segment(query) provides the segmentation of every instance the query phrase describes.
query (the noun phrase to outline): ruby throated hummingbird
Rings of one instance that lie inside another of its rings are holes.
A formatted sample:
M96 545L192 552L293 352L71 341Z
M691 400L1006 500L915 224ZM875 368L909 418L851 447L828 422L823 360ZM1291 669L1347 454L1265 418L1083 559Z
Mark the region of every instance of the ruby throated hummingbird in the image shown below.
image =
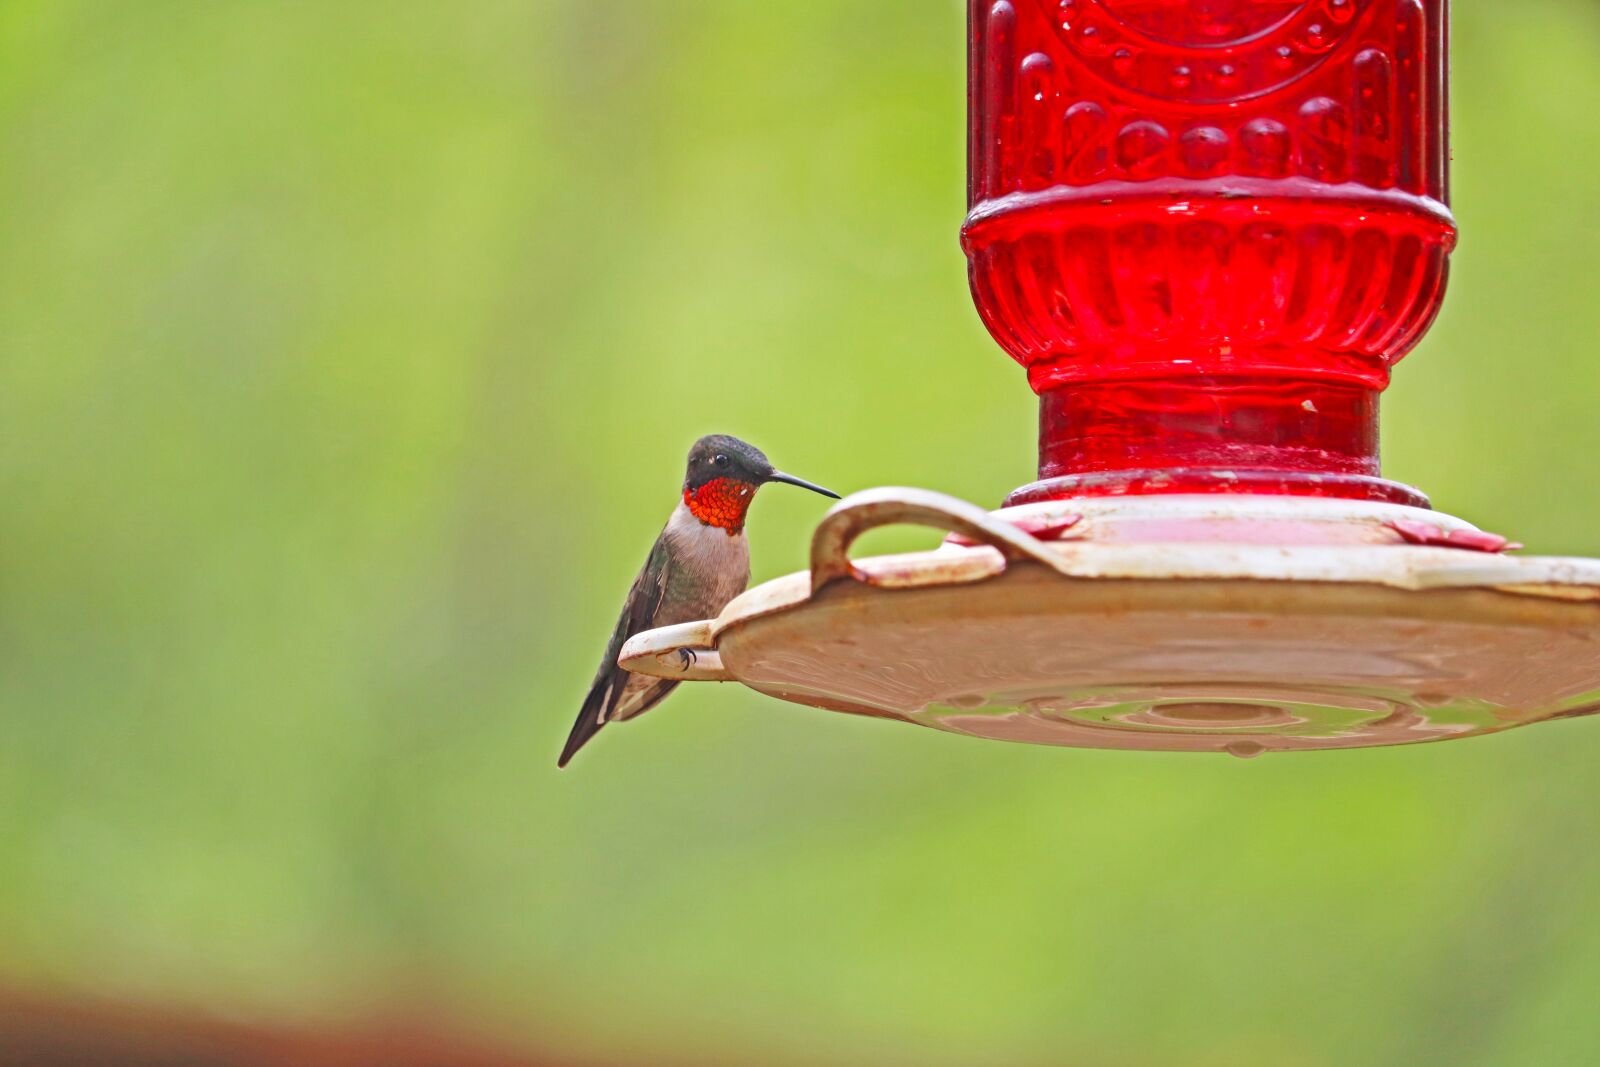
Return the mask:
M648 629L716 617L729 602L746 588L750 572L748 543L744 534L745 517L759 487L769 482L790 483L836 499L839 495L805 480L777 471L760 450L732 436L712 435L699 439L689 453L681 499L656 541L641 572L634 581L594 681L557 763L562 767L608 722L631 719L656 706L679 682L629 673L618 665L619 652L631 636ZM692 660L685 653L685 670Z

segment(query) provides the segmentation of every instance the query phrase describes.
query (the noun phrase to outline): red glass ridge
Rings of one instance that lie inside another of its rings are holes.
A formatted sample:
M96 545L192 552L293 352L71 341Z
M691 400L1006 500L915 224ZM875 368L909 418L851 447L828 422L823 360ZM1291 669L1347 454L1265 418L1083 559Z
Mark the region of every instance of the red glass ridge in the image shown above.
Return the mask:
M1127 492L1251 491L1333 495L1423 503L1420 493L1378 478L1377 399L1394 364L1416 345L1441 306L1455 230L1448 207L1447 0L972 0L969 30L969 216L962 232L977 308L994 338L1025 367L1041 402L1040 479L1014 500Z

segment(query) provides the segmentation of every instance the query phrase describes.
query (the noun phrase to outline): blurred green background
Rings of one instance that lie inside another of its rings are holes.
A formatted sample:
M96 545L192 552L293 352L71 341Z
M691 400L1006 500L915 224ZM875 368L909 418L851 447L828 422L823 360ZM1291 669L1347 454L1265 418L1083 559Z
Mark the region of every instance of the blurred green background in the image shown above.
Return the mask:
M956 234L963 209L963 19L957 0L292 3L11 0L0 17L0 983L312 1025L416 1009L524 1047L607 1062L1195 1065L1600 1063L1598 722L1570 722L1449 746L1240 761L1003 746L787 706L729 687L686 687L664 711L602 737L564 774L552 766L625 588L672 502L686 445L708 430L748 435L785 467L843 490L917 483L989 503L1032 476L1034 401L971 311ZM1600 458L1593 261L1600 228L1600 6L1576 0L1457 5L1455 72L1456 208L1464 233L1444 319L1397 375L1386 405L1386 473L1429 490L1438 505L1549 552L1600 555L1593 491ZM772 491L752 519L757 581L799 568L819 500Z

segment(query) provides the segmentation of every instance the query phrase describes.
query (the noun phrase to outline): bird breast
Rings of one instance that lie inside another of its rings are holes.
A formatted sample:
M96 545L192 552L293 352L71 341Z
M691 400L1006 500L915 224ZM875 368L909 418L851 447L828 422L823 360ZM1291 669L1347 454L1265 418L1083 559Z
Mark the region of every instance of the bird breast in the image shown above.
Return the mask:
M714 617L748 585L750 569L748 541L742 532L732 534L721 528L704 524L680 502L668 523L665 532L673 562L663 606L671 604L673 614L682 613L682 618L658 620L663 624Z

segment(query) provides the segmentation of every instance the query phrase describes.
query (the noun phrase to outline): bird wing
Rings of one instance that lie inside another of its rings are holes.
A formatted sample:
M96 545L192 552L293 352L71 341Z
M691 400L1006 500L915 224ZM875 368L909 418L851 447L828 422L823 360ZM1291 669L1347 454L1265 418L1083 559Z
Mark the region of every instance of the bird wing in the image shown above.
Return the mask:
M558 766L563 767L613 717L625 696L629 698L629 717L643 712L666 696L679 683L675 681L650 679L653 684L641 702L639 688L628 684L644 680L619 667L618 658L622 647L631 636L651 627L662 602L674 565L665 538L658 538L653 550L633 584L596 675L558 760Z

